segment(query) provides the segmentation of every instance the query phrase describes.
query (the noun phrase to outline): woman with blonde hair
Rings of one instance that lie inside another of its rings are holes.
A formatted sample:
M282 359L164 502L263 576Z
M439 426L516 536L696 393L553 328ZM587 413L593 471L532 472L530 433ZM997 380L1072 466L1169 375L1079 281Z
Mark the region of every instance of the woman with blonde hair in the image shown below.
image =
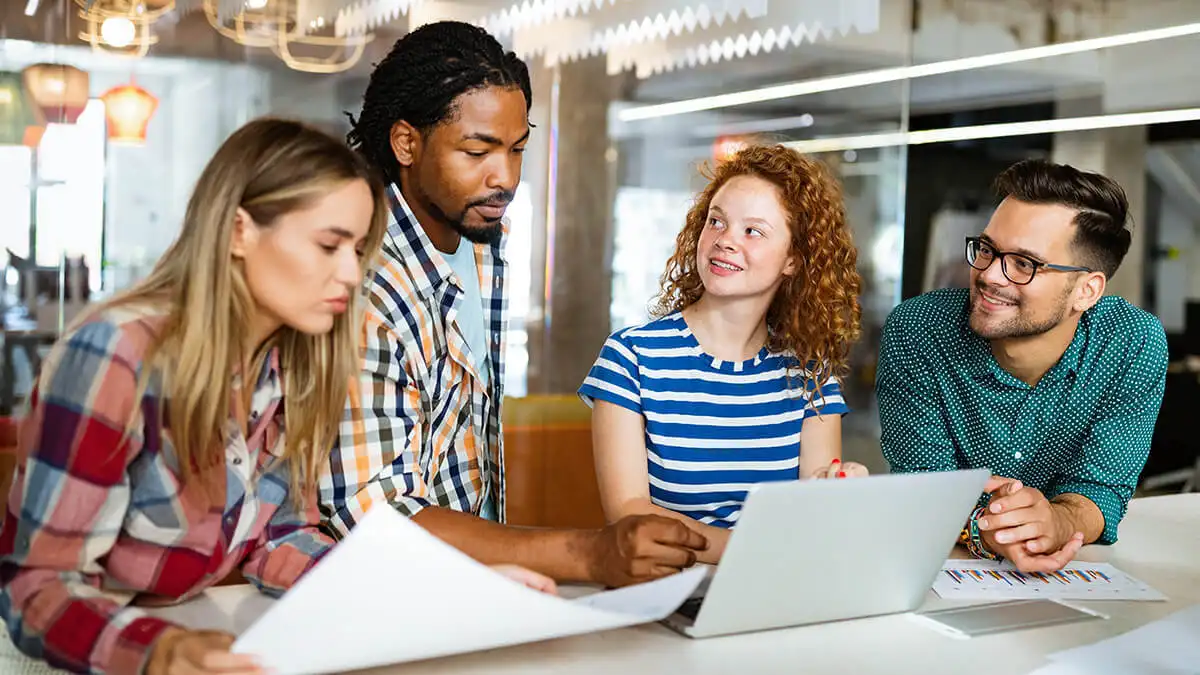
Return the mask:
M666 269L652 322L616 331L608 340L578 393L593 407L594 454L603 506L609 521L633 514L659 514L680 520L710 540L699 561L713 563L720 559L749 487L758 482L865 475L862 465L841 462L841 416L848 412L837 379L846 373L849 349L859 333L859 273L840 188L825 166L783 146L750 146L717 167L688 214Z
M299 122L262 118L245 125L225 141L199 177L178 237L146 279L93 309L59 339L43 368L19 435L20 456L0 535L0 609L15 645L26 654L71 671L99 673L259 673L252 658L229 653L232 635L184 629L145 614L135 606L190 599L237 570L265 593L280 594L316 563L334 542L319 531L315 486L340 420L350 378L358 368L356 308L361 280L385 233L387 208L382 186L363 159L336 140Z

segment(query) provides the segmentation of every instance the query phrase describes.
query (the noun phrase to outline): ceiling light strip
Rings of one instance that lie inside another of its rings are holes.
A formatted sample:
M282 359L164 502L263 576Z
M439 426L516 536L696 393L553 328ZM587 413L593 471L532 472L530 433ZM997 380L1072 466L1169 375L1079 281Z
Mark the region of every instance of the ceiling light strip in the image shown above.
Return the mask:
M1200 108L1127 113L1021 122L967 126L905 132L888 132L787 142L783 144L800 152L810 154L839 151L926 144L1052 133L1059 133L1200 120Z
M916 65L889 68L811 80L667 103L626 108L618 113L621 121L627 122L723 108L760 102L970 70L1025 62L1084 52L1156 41L1200 34L1200 22L1010 51Z

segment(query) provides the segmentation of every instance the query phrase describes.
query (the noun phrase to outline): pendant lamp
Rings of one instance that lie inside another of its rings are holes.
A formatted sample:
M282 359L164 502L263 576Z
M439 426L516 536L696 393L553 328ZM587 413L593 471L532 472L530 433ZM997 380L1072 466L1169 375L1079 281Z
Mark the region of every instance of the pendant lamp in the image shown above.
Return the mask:
M130 81L129 85L121 85L107 91L100 98L105 103L108 137L111 142L135 145L144 145L148 125L158 106L158 99L144 89Z

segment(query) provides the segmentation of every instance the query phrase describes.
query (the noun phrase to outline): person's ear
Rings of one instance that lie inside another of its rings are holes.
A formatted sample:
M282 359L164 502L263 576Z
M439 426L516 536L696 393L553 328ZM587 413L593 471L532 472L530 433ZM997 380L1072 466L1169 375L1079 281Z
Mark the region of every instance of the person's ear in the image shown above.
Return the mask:
M1091 272L1086 275L1079 285L1074 306L1076 311L1082 313L1094 306L1105 294L1107 282L1106 276L1101 272Z
M789 256L781 273L785 276L792 276L795 274L797 266L795 256Z
M259 228L250 215L245 209L239 207L236 212L234 222L231 245L231 254L236 259L244 259L248 252L256 245L259 235Z
M392 126L389 139L392 150L399 164L404 167L410 167L415 163L420 151L422 138L418 130L404 120L399 120Z

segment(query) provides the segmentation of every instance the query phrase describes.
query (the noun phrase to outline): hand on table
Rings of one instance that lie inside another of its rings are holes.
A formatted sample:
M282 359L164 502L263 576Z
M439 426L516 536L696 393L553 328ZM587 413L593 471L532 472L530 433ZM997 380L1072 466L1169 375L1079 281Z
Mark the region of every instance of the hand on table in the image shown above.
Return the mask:
M504 564L490 566L493 570L514 581L534 590L540 591L552 595L557 595L557 588L554 580L546 576L517 565Z
M268 672L259 665L253 655L235 654L230 651L235 639L233 635L217 631L195 631L178 628L169 628L161 634L155 643L146 670L147 675L264 675Z
M710 546L706 538L677 520L657 515L631 515L623 518L599 531L594 539L591 554L592 578L610 587L626 586L670 575L695 564L698 551L705 551Z
M856 462L847 462L843 463L840 459L835 459L827 466L819 469L808 476L811 479L828 479L862 477L869 475L869 471L863 465Z
M1023 485L1019 480L995 476L988 481L984 490L993 496L987 509L977 522L984 545L991 551L1009 560L1022 572L1053 572L1061 569L1073 559L1083 545L1083 532L1074 531L1072 526L1039 490Z

